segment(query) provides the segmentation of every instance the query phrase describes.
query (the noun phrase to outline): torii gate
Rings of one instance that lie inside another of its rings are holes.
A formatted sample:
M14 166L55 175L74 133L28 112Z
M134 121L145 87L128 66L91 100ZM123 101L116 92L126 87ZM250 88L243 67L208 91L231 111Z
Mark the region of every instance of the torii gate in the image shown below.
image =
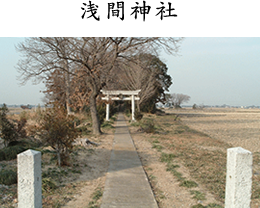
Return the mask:
M102 93L106 95L106 97L102 97L102 100L124 100L131 100L132 112L132 121L136 120L135 119L134 117L135 107L135 100L140 100L140 97L136 97L141 90L132 91L116 90L110 90L112 91L106 90L101 90ZM108 122L109 118L109 104L106 104L106 119ZM118 96L116 97L110 97L112 96ZM123 97L125 96L130 96L128 97ZM121 97L118 97L119 96Z

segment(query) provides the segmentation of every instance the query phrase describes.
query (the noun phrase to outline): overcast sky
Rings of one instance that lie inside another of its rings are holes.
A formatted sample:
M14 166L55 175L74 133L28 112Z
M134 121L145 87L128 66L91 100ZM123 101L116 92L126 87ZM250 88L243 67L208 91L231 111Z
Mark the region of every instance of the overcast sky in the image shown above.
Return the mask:
M191 100L188 104L220 105L224 104L231 105L260 105L260 69L260 38L185 38L181 45L180 49L177 56L172 56L162 53L160 58L167 64L169 71L174 83L170 89L170 93L182 93L190 96ZM19 75L15 68L20 57L15 48L16 44L24 40L24 38L0 38L0 103L5 103L9 105L14 104L43 104L42 99L44 96L40 91L44 90L44 84L32 85L30 81L24 86L20 86L17 78Z
M166 62L168 66L169 72L173 79L174 83L170 88L170 92L175 93L182 93L190 96L191 100L188 104L220 105L224 104L231 105L260 105L260 38L186 38L182 44L179 52L179 56L171 56L163 55L162 57Z

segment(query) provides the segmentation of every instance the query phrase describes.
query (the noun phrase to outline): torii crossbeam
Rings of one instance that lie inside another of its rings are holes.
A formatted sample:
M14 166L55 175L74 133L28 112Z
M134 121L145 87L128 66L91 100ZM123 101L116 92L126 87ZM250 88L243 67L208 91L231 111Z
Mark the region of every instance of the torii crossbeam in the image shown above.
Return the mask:
M135 109L135 100L140 100L140 97L137 97L137 96L141 90L130 91L120 90L101 90L101 92L107 97L102 97L102 100L131 100L132 112L132 121L136 120L135 119L134 115ZM106 119L108 122L109 118L109 104L106 104ZM129 97L124 97L127 96Z

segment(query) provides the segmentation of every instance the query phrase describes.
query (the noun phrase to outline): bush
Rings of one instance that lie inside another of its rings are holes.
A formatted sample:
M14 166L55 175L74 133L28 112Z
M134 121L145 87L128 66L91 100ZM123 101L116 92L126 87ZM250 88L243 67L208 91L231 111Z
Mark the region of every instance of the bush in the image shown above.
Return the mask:
M42 131L41 133L41 137L44 142L49 145L53 148L55 149L57 156L57 160L58 166L64 165L67 164L68 155L71 150L74 146L72 144L79 134L79 132L74 125L74 116L70 115L67 115L67 111L66 110L63 106L56 102L52 108L45 112L45 113L42 120L40 130Z
M106 105L104 103L102 103L98 105L97 106L98 117L99 119L101 125L104 121L106 116Z
M22 146L9 146L11 147L7 147L0 150L0 161L5 160L12 160L17 158L17 154L18 154L26 150L26 148Z
M156 111L156 107L155 100L153 99L150 100L144 103L140 106L141 111L143 112L150 113L154 114Z
M137 121L140 121L143 117L143 113L142 115L140 111L135 111L134 116Z
M53 182L51 178L42 178L42 192L49 192L55 190L57 187L57 185Z
M5 155L4 151L0 150L0 161L6 160L5 159Z
M195 103L192 107L192 109L198 109L198 107Z
M16 131L18 136L22 138L25 138L27 134L25 128L24 128L27 122L27 119L22 117L22 119L21 117L17 124L17 128Z
M9 111L5 104L0 109L0 136L5 142L5 146L6 146L11 142L16 141L19 137L21 138L25 138L27 134L24 128L27 122L27 119L25 114L26 112L20 115L20 120L15 120L12 122L7 119L7 114Z
M16 184L17 182L17 172L12 170L1 170L0 173L0 184L9 185Z
M131 113L129 109L127 109L123 112L125 113L127 117L131 117Z
M150 120L145 120L142 125L143 131L147 133L155 133L156 127L155 129L154 121L149 119Z
M0 136L5 142L6 147L8 143L17 139L17 132L16 132L14 124L10 122L7 118L7 114L9 111L6 105L7 104L3 104L3 107L0 108Z

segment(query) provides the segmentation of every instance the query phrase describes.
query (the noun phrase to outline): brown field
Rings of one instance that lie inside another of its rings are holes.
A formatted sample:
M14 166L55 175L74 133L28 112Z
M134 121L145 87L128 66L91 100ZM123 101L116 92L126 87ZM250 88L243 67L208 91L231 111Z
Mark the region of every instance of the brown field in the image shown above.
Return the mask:
M180 207L197 208L223 208L225 199L226 159L226 152L227 148L239 146L254 152L252 199L250 208L260 208L260 141L260 109L204 109L200 110L184 109L176 110L172 109L158 115L144 114L144 118L139 122L132 123L128 122L130 132L143 166L153 190L157 201L160 208ZM110 154L113 142L114 129L107 128L102 136L95 138L90 135L86 136L101 146L90 146L86 148L76 146L72 155L73 167L63 167L56 170L65 174L66 171L70 173L61 177L51 177L58 186L54 191L43 192L43 199L44 207L99 207L101 198L95 199L103 191ZM9 186L0 186L0 207L6 207L17 206L16 184ZM51 170L49 177L56 173L55 161L51 160L53 154L46 152L43 156L43 172L47 174ZM10 161L1 161L0 166L7 168L16 164L16 160ZM34 118L35 110L27 111L26 116ZM9 115L14 118L20 115ZM126 115L126 121L131 120ZM143 131L148 127L149 132ZM11 114L15 113L11 109Z
M189 207L193 208L204 207L224 207L225 195L226 167L226 154L228 148L240 146L253 152L253 179L251 208L259 208L260 202L260 170L259 137L260 130L259 128L260 110L256 109L204 109L200 110L186 109L175 110L171 109L166 111L166 115L163 114L158 116L150 115L145 115L144 119L153 121L155 129L155 134L137 134L135 129L131 128L132 137L137 147L139 154L152 186L160 208L177 207ZM156 160L153 150L158 153ZM150 142L151 147L145 143ZM192 195L195 191L197 195ZM164 165L159 162L163 161Z
M176 110L168 110L168 112L173 113L180 115L181 120L187 125L193 129L203 132L207 134L211 137L227 143L234 147L238 147L239 146L248 150L252 152L260 152L260 109L240 109L232 108L222 109L212 108L214 109L194 110L190 109Z

